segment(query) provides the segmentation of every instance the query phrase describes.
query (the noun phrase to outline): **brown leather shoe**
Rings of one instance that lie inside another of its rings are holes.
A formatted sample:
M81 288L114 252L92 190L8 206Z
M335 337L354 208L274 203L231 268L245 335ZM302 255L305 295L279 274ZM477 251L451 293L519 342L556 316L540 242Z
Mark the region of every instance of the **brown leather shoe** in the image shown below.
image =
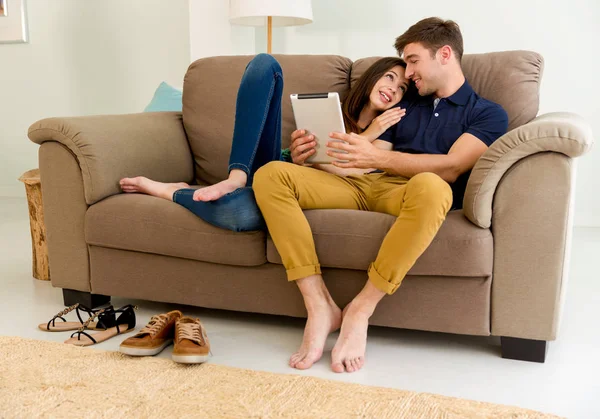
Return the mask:
M172 355L173 361L180 363L202 363L206 361L210 354L210 344L204 328L198 318L181 317L176 323L174 347Z
M175 310L168 313L152 316L148 324L135 335L123 341L120 346L119 351L125 354L135 356L150 356L158 354L166 347L172 343L175 335L175 325L182 315L181 311Z

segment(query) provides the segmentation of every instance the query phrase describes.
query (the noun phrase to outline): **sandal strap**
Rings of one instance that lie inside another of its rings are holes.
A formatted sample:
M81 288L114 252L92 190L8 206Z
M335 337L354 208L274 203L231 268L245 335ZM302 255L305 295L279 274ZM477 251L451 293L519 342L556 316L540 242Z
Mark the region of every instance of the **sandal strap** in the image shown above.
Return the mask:
M81 340L81 335L86 335L95 345L97 342L92 335L88 334L85 330L93 320L98 319L97 324L103 324L102 319L106 317L111 317L114 321L115 313L115 309L111 306L107 307L102 309L96 310L90 310L93 312L90 316L82 325L78 330L71 335L73 338L76 334L78 340ZM117 325L117 331L119 334L119 329Z
M121 332L119 328L119 325L126 321L128 326L127 330L135 328L136 322L135 310L138 309L137 305L128 304L114 311L116 313L122 313L118 317L115 322L115 326L117 326L117 334L120 334Z
M81 340L81 336L82 334L86 336L93 341L94 344L98 343L97 342L92 336L84 331L80 330L78 330L71 335L71 338L77 335L77 339L80 340Z
M104 313L113 311L110 307L105 309L101 309L93 313L86 321L82 323L82 325L76 333L84 333L84 331L89 325L92 321Z
M54 328L55 326L55 322L57 318L59 318L65 322L67 321L61 316L63 316L67 314L73 310L78 308L79 307L79 303L75 303L77 304L72 305L56 314L47 324L47 330L50 330L50 325L51 323Z
M76 313L79 320L82 325L91 317L97 312L102 309L91 309L85 306L80 304L78 308L76 308ZM98 317L95 328L98 329L107 329L112 322L108 321L108 325L105 321L107 320L105 315L109 313L105 311L102 316L96 316ZM89 316L87 320L83 320L80 313L80 310L85 312ZM112 308L112 306L104 308Z
M74 310L79 320L82 325L87 323L88 327L90 318L94 317L94 314L101 310L91 309L79 303L73 305L66 308L55 315L47 324L46 330L50 330L50 326L56 327L55 323L56 319L60 319L64 322L68 322L63 316ZM108 327L112 327L112 322L107 320L104 316L99 318L95 328L100 328L107 329ZM81 311L85 312L89 315L88 319L84 321L81 315Z
M76 309L76 314L81 324L82 322L82 325L85 321L82 318L80 312L80 311L84 311L91 317L93 314L94 310L88 308L88 307L81 305L79 305Z
M55 326L55 321L58 317L59 318L64 322L66 322L66 320L61 316L54 316L47 324L47 330L50 330L50 325L51 323L54 328Z
M72 338L77 334L77 339L81 341L81 335L86 335L95 345L97 342L93 337L93 336L85 332L85 330L91 322L98 318L98 323L101 322L102 317L111 316L114 318L116 313L121 313L118 318L115 324L117 332L117 334L121 334L119 319L124 318L123 320L127 320L128 325L127 330L129 330L135 327L135 315L134 311L138 307L130 304L116 310L111 306L97 310L91 310L93 313L81 326L78 330L71 335Z

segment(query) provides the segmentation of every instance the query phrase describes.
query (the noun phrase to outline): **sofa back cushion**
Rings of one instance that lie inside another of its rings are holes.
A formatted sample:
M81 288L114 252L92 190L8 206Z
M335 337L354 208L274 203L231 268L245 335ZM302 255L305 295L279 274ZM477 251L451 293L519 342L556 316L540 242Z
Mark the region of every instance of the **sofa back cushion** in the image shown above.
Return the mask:
M543 57L535 52L525 51L504 51L481 54L467 54L463 56L462 65L465 76L473 88L480 96L499 104L506 110L509 118L509 131L536 118L539 108L539 91L543 68ZM355 82L374 61L380 57L370 57L358 60L352 65L351 83Z
M245 67L254 56L220 56L200 59L191 64L184 79L183 107L183 121L195 162L196 181L214 183L227 178L227 169L232 140L237 92ZM284 86L282 106L282 145L285 149L289 145L291 132L295 129L295 125L289 95L294 93L338 92L342 99L347 95L351 61L344 57L328 55L275 55L282 68L284 76Z

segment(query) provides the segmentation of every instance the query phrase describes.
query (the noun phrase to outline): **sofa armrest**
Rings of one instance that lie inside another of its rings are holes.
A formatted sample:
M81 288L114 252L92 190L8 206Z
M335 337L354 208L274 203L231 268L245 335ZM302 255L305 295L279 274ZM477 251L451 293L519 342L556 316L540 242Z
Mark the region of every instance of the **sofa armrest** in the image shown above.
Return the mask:
M590 126L578 115L563 113L553 113L541 116L501 137L484 154L473 170L467 186L464 203L465 214L475 224L484 228L491 227L494 238L494 265L492 278L491 331L493 335L547 341L556 339L568 278L568 269L573 213L576 157L585 153L591 148L593 141Z
M571 113L550 113L537 117L532 121L509 132L497 140L482 156L473 169L468 182L463 203L464 213L470 221L482 228L489 228L492 220L492 206L495 193L501 179L517 162L531 155L542 152L558 152L570 157L576 157L584 154L591 148L593 141L591 127L582 117Z
M90 267L88 248L84 234L85 216L88 206L85 201L81 169L76 158L68 148L57 142L47 142L39 148L39 161L45 226L52 286L61 288L85 292L91 292Z
M81 170L85 200L87 204L91 205L107 197L121 192L119 182L120 178L141 175L164 182L190 182L193 178L193 159L183 126L181 112L158 112L122 115L110 115L44 119L35 123L29 128L28 135L33 142L40 144L50 141L61 143L69 149L76 157Z

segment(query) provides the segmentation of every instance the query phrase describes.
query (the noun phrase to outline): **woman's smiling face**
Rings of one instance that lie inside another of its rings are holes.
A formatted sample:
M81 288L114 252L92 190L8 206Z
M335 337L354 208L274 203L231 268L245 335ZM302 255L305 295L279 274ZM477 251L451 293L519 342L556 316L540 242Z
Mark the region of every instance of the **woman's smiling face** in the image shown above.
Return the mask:
M388 70L376 83L372 90L369 98L372 106L375 110L382 111L389 109L395 105L400 101L407 89L409 81L405 76L405 69L401 66L395 66Z

